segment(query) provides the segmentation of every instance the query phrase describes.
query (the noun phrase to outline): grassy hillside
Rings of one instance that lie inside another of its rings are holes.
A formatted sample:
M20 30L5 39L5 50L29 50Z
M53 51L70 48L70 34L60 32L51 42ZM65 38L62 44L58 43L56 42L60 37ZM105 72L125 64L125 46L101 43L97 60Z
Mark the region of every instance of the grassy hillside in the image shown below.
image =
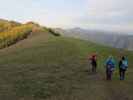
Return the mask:
M0 32L3 32L8 31L14 27L22 25L20 23L13 21L11 21L0 19Z
M56 37L52 35L47 31L41 32L33 34L28 38L14 45L4 49L0 50L0 99L3 100L133 100L133 71L132 65L133 66L132 60L133 56L133 52L121 51L121 52L115 49L105 47L77 39L61 37ZM128 72L127 73L127 79L124 81L119 81L118 71L116 71L112 81L109 82L105 80L105 70L103 64L107 56L111 54L117 58L119 57L121 53L127 55L130 63ZM99 65L97 74L93 74L90 72L88 72L89 66L87 59L87 56L93 52L97 52L99 56Z
M43 28L37 24L32 22L29 22L25 24L18 23L13 21L9 21L0 19L0 49L3 48L7 47L16 43L28 37L31 33L35 32L42 31L45 29Z

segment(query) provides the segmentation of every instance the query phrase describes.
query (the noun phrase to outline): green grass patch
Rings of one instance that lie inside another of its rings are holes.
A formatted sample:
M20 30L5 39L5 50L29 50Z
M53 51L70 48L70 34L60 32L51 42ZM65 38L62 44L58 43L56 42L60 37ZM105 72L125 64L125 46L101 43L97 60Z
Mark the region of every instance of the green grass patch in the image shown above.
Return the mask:
M55 37L47 32L43 32L31 37L13 46L4 49L0 51L0 66L0 99L3 100L133 100L133 85L132 87L133 81L132 77L133 73L132 65L133 66L132 60L133 56L133 52L123 51L119 51L119 50L102 46L89 42L77 39L62 37ZM109 55L113 55L117 60L120 56L121 52L127 55L130 63L129 65L129 69L127 72L126 81L119 81L118 72L118 67L114 74L113 79L111 82L105 80L105 74L104 61ZM90 69L87 58L93 51L98 53L98 74L93 74L87 71Z

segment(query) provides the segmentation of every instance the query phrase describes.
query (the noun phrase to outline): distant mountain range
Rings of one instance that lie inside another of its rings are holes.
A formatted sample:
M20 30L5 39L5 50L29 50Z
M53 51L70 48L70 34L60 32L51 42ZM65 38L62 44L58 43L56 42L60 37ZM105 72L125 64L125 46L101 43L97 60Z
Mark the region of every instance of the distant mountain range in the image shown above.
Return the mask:
M60 33L60 34L71 37L80 38L86 40L88 40L95 43L101 44L107 46L109 46L117 48L129 50L133 50L133 35L125 34L121 33L123 34L116 32L118 33L113 32L103 31L94 30L90 30L78 28L68 29L63 29L57 28L53 30L55 30L55 31Z

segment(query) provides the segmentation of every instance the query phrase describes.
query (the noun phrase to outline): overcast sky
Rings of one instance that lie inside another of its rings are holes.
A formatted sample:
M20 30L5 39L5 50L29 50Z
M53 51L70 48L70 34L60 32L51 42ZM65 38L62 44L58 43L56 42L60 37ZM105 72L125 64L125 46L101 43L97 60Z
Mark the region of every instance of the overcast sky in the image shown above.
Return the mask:
M15 20L20 22L24 22L32 20L46 26L51 27L57 27L68 28L77 27L93 29L111 30L114 31L133 32L133 0L0 0L0 18L12 20Z

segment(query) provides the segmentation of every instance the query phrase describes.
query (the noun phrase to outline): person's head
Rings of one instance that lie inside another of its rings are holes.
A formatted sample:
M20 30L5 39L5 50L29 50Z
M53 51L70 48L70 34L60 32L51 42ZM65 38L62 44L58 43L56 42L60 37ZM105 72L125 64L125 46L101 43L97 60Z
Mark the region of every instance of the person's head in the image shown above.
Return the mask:
M91 56L93 58L95 58L97 56L94 52Z
M110 54L109 59L113 59L113 56L111 55Z
M95 56L97 55L92 55L93 58L97 57Z
M123 55L122 60L125 60L125 56L124 57Z

